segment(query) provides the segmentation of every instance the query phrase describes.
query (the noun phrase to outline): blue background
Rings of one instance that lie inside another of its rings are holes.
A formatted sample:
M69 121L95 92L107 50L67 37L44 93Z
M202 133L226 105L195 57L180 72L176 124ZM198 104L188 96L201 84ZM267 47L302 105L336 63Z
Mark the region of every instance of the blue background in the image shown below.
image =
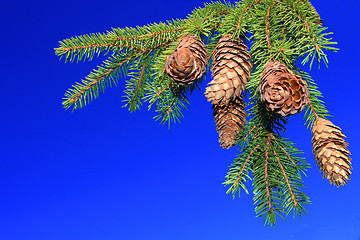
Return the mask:
M144 108L131 115L122 105L124 84L122 79L119 88L106 89L106 93L83 109L73 112L63 110L61 103L64 92L73 84L88 74L100 61L66 64L55 55L53 50L61 39L93 32L104 32L112 27L140 26L173 18L185 18L195 7L203 6L203 2L187 0L179 1L109 1L83 1L64 0L60 1L2 1L0 19L1 74L0 177L0 239L9 240L80 240L105 240L120 239L129 240L152 239L160 240L237 239L360 239L359 185L359 95L359 0L321 0L312 2L338 43L340 51L336 53L328 52L329 68L322 65L320 71L316 67L310 72L322 91L334 124L340 126L348 137L349 149L352 153L354 171L347 186L337 188L322 178L311 152L311 133L304 127L301 114L292 117L286 135L304 151L304 155L311 166L305 179L305 192L313 203L307 207L308 213L301 218L288 216L286 222L279 218L275 229L263 226L263 219L255 217L252 192L234 200L231 195L225 195L226 188L222 184L228 168L237 153L238 149L224 150L218 145L218 137L213 120L211 106L203 95L206 83L190 97L191 104L180 124L174 124L170 130L152 119L155 113Z

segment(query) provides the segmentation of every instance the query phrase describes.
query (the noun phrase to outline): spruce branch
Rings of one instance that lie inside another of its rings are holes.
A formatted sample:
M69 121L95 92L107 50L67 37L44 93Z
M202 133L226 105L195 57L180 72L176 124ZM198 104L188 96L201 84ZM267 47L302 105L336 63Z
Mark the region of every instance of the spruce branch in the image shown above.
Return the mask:
M155 112L159 113L153 118L156 120L160 120L160 124L168 123L169 128L171 122L178 122L180 117L184 117L183 116L181 108L187 110L186 104L190 104L189 103L186 96L186 92L182 87L174 85L167 89L161 94L162 96L161 98L157 99L156 103Z
M95 33L62 40L54 53L67 61L92 60L94 56L111 53L107 60L81 82L76 84L66 92L63 104L65 108L81 108L94 99L107 87L117 83L119 77L127 77L125 88L125 105L131 112L139 109L145 100L148 104L148 109L154 108L156 114L154 118L162 123L178 122L188 104L188 96L200 88L214 61L214 66L219 66L217 74L224 69L224 65L233 71L223 71L223 85L218 85L220 95L225 93L230 95L237 90L232 77L224 75L241 75L243 66L240 62L232 63L229 58L242 59L237 51L225 50L220 64L214 55L221 37L229 34L248 43L251 64L253 68L251 76L246 75L245 95L249 98L246 111L239 115L231 112L227 106L218 106L219 112L226 114L233 123L225 126L232 131L241 119L243 124L234 133L238 132L235 142L240 151L230 167L223 184L228 187L227 193L234 196L243 189L247 193L246 182L252 180L256 215L264 218L265 225L275 225L277 217L283 217L293 212L294 216L306 213L305 205L310 203L309 199L303 192L303 177L309 165L294 144L281 136L286 130L286 125L291 115L300 112L307 103L304 115L305 126L312 127L315 121L329 116L320 92L316 84L307 73L298 68L297 64L309 63L310 69L315 61L327 63L326 51L338 51L332 45L337 43L332 41L318 14L308 0L243 0L235 4L218 2L207 3L202 7L194 9L186 18L151 24L140 27L114 28L106 33ZM281 76L292 91L290 101L298 101L295 108L288 101L286 108L278 110L278 106L269 106L270 98L265 96L263 89L269 82L278 84L280 78L266 79L270 74L274 77L280 71L287 72ZM276 61L281 71L273 67L273 73L267 68L264 75L265 65ZM196 46L190 41L178 42L192 34L200 45ZM191 75L186 72L200 73L204 75ZM234 68L234 64L241 65L238 69ZM171 60L177 64L170 65ZM317 144L317 148L323 147Z
M307 14L303 13L301 15L299 8L299 6L304 6L308 11L312 7L309 1L302 1L301 4L300 3L296 9L289 1L285 1L281 0L281 2L287 5L296 15L304 24L304 27L309 34L316 52L318 52L320 51L320 47L315 38L315 34L314 34L312 29L310 28L310 24L314 24L315 23L308 21L304 16ZM312 15L314 15L313 13Z
M292 210L295 217L296 213L300 215L306 212L304 206L305 205L310 203L309 199L300 189L304 187L303 185L302 174L305 175L305 169L309 167L309 164L304 161L304 158L297 156L303 152L296 149L292 143L279 136L272 134L273 142L272 140L274 154L278 162L279 167L280 166L283 177L281 179L282 186L280 186L283 201L284 211L287 216Z
M260 158L254 162L253 171L254 178L253 183L255 196L254 197L255 203L257 204L256 211L259 216L265 215L264 221L266 225L274 225L277 216L283 217L282 213L288 215L292 210L294 214L301 214L305 213L304 205L309 204L309 198L300 191L303 187L301 174L308 166L303 159L296 156L300 152L284 139L273 133L267 131L267 134L263 134L263 142L266 147L259 155ZM285 152L291 151L295 155L291 156L285 153L284 149L289 149Z
M251 165L249 160L253 155L257 148L262 146L265 143L261 143L254 147L248 155L246 159L244 160L239 156L235 159L235 163L231 166L226 177L226 181L223 184L226 186L232 184L226 192L227 194L232 193L233 197L234 199L237 191L238 193L240 198L240 190L242 187L247 194L249 192L248 191L245 185L245 183L247 179L251 179L248 173L250 169L249 169Z
M327 67L328 61L326 55L323 50L324 49L335 51L339 50L326 45L338 44L335 42L331 42L330 39L325 38L326 35L332 34L333 33L320 34L326 28L320 28L316 20L319 14L313 12L313 8L314 9L309 1L303 1L295 7L290 1L279 0L288 6L290 10L294 12L297 17L304 23L298 27L302 28L306 33L304 33L310 37L311 41L307 41L305 46L309 48L308 49L305 57L302 63L304 64L310 60L311 57L310 68L311 68L315 58L317 58L319 66L322 59ZM308 45L310 42L312 46L308 47Z
M153 53L157 48L161 48L168 45L169 43L165 42L160 45L155 47L155 49L146 49L134 51L123 52L110 57L96 70L92 72L80 83L73 85L73 89L70 89L66 92L63 104L66 110L74 104L74 109L81 108L91 101L95 99L99 96L99 92L105 90L107 83L111 88L111 83L116 85L119 77L124 78L127 74L129 69L135 60L142 57L147 54Z
M107 84L111 87L112 84L117 84L117 77L120 75L125 76L130 62L136 55L136 52L127 56L119 57L121 56L115 56L110 58L103 63L98 69L91 73L80 83L73 85L73 89L69 89L65 94L63 104L65 109L69 109L73 104L75 109L81 108L94 99L96 99L99 95L100 89L102 92Z
M237 29L240 30L242 25L243 16L247 13L250 8L257 4L261 2L263 0L258 0L251 2L251 1L246 5L245 5L243 9L237 18L238 18Z
M324 97L323 96L322 94L318 89L316 83L312 80L311 76L304 71L297 68L294 72L300 76L306 81L308 85L308 89L310 93L310 96L308 100L308 104L305 111L304 118L305 122L304 123L307 127L308 128L312 128L314 122L315 122L318 117L325 118L331 116L326 108L325 104L323 100L320 99Z
M111 42L108 41L106 34L96 33L91 33L93 34L84 35L73 37L69 39L65 39L59 42L60 46L61 47L55 48L55 54L61 57L60 59L65 56L65 62L69 61L72 62L76 59L79 61L87 59L91 61L95 55L99 56L102 52L106 51L106 53L117 46L117 43Z
M291 187L291 185L289 181L289 179L286 172L285 171L283 165L282 165L278 156L275 150L273 150L273 152L275 156L280 167L286 182L287 187L289 191L289 194L291 197L292 202L295 207L299 204L297 202L295 196Z
M257 217L265 215L264 221L266 225L274 225L276 221L277 215L282 211L282 207L280 204L281 198L280 200L279 192L274 190L273 187L277 186L276 175L277 177L276 169L274 165L274 159L270 156L271 152L271 136L269 132L264 132L261 137L264 143L264 147L259 154L260 159L256 160L253 167L253 177L254 175L253 183L254 201L256 205L255 210Z
M131 79L127 81L126 86L124 91L126 99L124 101L127 103L122 107L128 107L131 113L132 112L133 112L140 108L141 102L142 97L143 99L144 93L144 84L146 84L146 80L148 77L146 72L145 71L145 70L148 64L149 66L148 59L146 58L141 62L140 58L136 63L132 64L132 69L128 70L131 71L128 75ZM138 67L142 64L141 68Z
M185 22L184 26L186 34L193 34L200 38L203 36L207 36L211 35L214 30L217 29L218 24L219 26L224 15L228 14L228 11L232 8L231 4L227 5L218 2L214 4L207 4L202 8L196 8L188 17Z
M271 55L272 45L270 41L270 29L269 24L270 26L270 19L269 21L271 9L274 7L275 3L275 1L274 1L267 7L267 11L265 19L265 25L266 35L266 39L267 45L270 53Z
M157 24L147 25L135 28L114 28L106 33L95 33L77 36L59 42L61 47L55 48L55 54L61 57L60 59L65 56L65 62L69 61L73 62L76 58L79 61L87 59L91 61L96 54L98 56L105 51L105 55L111 51L115 53L119 52L125 49L130 50L142 50L145 48L153 48L155 46L173 39L180 32L184 30L181 26L184 22L181 20L173 20L166 23L161 22Z

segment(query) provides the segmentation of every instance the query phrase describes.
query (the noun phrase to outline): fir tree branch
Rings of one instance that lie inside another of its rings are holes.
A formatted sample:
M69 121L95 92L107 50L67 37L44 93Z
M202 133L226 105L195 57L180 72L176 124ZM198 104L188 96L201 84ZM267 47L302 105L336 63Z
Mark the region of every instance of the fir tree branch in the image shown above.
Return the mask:
M207 4L206 3L204 8L199 8L194 10L191 15L189 15L184 26L185 30L185 34L192 34L197 36L201 39L201 36L208 36L212 34L212 33L217 27L220 23L223 15L219 13L225 13L229 11L230 7L223 4L219 3L215 5Z
M300 168L297 166L297 165L290 156L289 153L285 150L287 149L284 149L281 145L280 147L284 152L288 158L297 170L298 169ZM274 135L273 138L275 138Z
M293 192L287 175L282 164L281 163L279 158L275 150L273 150L273 152L276 158L281 169L286 182L286 184L290 192L291 198L293 202L295 207L299 204L297 202L295 196Z
M116 60L112 61L105 62L105 65L104 65L94 72L90 73L86 79L91 79L89 80L83 80L82 83L77 83L77 85L73 85L73 89L69 89L65 95L63 103L65 109L67 109L74 104L74 109L80 108L90 100L85 96L90 95L90 99L97 98L99 89L97 88L101 86L100 82L107 78L114 77L117 70L125 64L129 62L136 54L134 54L125 58L124 60L116 62Z
M253 126L253 127L243 139L244 142L250 135L255 128L259 126L257 125Z
M241 28L241 22L244 15L249 9L261 2L265 0L257 0L256 2L252 3L246 7L242 13L240 15L238 19L237 28L239 31Z
M91 61L96 53L98 57L102 52L106 51L105 55L110 51L116 53L122 51L123 49L132 50L141 50L145 48L152 48L162 42L168 42L169 40L173 40L174 36L186 29L181 26L184 22L181 20L172 22L168 21L168 24L161 23L148 26L133 28L116 28L106 34L94 33L87 35L82 35L60 41L60 47L55 49L55 53L61 58L65 55L65 61L74 61L77 57L77 61L88 59Z
M187 34L195 34L206 44L208 62L206 73L210 70L212 58L216 50L216 46L221 36L231 33L236 38L252 41L251 52L251 61L254 65L253 74L245 87L251 96L248 112L249 120L240 134L236 136L236 143L241 151L228 171L224 185L229 186L227 193L232 193L234 197L242 188L248 193L245 185L252 172L255 209L257 216L264 216L265 224L274 225L277 217L291 212L300 214L305 212L303 205L310 203L309 199L302 191L302 177L308 165L298 154L302 153L290 142L280 136L279 132L286 132L287 118L271 112L261 100L258 89L260 79L267 62L271 59L279 60L307 81L310 95L304 116L305 125L311 126L317 118L328 116L328 112L322 100L322 96L316 85L308 75L295 67L298 60L302 60L303 65L310 60L310 67L315 59L328 63L324 50L337 50L327 45L334 44L317 22L319 17L309 1L301 0L245 0L237 2L235 6L218 2L207 4L202 8L195 9L187 18L133 28L116 28L105 34L91 34L63 40L55 51L57 55L68 60L92 59L95 54L111 52L111 56L96 70L88 75L82 82L77 84L65 94L64 108L80 108L99 95L99 91L103 91L107 85L116 84L118 75L132 77L125 82L126 105L132 112L140 107L143 99L149 103L149 110L154 104L156 114L155 119L159 119L161 123L178 121L188 102L188 95L198 88L204 77L187 86L183 86L174 82L164 70L164 65L168 56L173 53L180 37Z
M59 42L61 47L55 48L55 54L60 56L60 60L65 55L65 62L69 61L73 62L77 56L77 61L81 61L83 59L87 59L92 60L95 54L99 55L104 51L108 52L112 49L120 46L117 46L117 43L112 42L107 38L106 34L96 33L92 33L92 34L76 36L69 39L65 39Z
M240 161L234 164L233 165L233 166L229 171L228 175L226 176L227 180L223 183L226 186L232 184L228 190L226 192L227 194L232 193L233 197L235 197L236 193L237 192L238 192L240 197L240 187L244 189L247 194L249 192L248 191L245 186L246 177L247 178L249 178L247 174L243 173L246 171L248 172L250 167L251 167L252 163L250 163L250 160L256 150L260 147L266 143L260 143L252 149L245 160L246 161Z
M146 64L145 60L144 62L141 70L141 75L140 75L138 83L135 90L135 93L138 92L140 85L142 81L142 77L143 79Z
M176 101L176 99L173 99L173 100L170 105L166 111L166 115L169 115L171 113L171 109L172 109Z
M70 46L66 47L65 42L67 40L63 40L65 41L59 43L63 46L56 48L55 49L55 54L61 57L63 57L63 55L66 55L65 60L66 63L70 58L71 63L75 58L74 57L75 55L79 55L81 54L81 50L86 49L93 49L98 48L102 49L107 50L111 48L118 47L116 43L111 43L95 44L97 43L78 46ZM93 51L89 51L87 55L88 60L92 60L94 55L97 52ZM82 60L86 54L82 54L84 55L78 57L78 61ZM102 52L102 50L98 50L100 51L97 51L98 55Z
M268 213L271 213L275 210L273 210L270 198L269 184L268 169L268 160L269 156L268 156L270 145L270 133L268 133L267 144L266 142L267 146L265 153L265 159L264 163L265 169L265 181L266 193L268 205Z
M171 122L175 122L179 121L179 117L183 117L183 115L181 111L181 107L182 108L186 110L187 109L185 105L185 104L189 104L185 95L186 91L182 89L178 89L175 85L175 89L169 89L165 91L164 92L162 97L157 99L156 102L156 110L159 114L153 118L157 119L156 120L160 119L160 123L164 123L167 122L169 128Z
M111 38L109 34L105 35L99 34L84 35L75 37L70 39L66 39L60 42L60 47L55 49L56 55L61 56L66 55L66 61L70 58L71 62L75 59L74 57L81 54L81 50L88 49L100 49L95 51L88 51L87 57L91 61L96 51L98 55L102 52L106 50L106 51L118 49L116 50L118 51L124 48L130 49L134 49L141 50L141 45L128 44L127 42L120 42L127 40L137 40L147 38L151 38L158 35L171 32L176 32L183 31L185 28L172 28L174 29L169 29L152 33L150 33L138 36L125 37L121 37ZM105 41L105 43L99 43L95 40L100 40L100 35L102 41ZM78 57L78 61L83 59L85 55ZM95 35L99 39L93 40L93 39Z
M172 82L170 83L165 87L155 94L155 96L156 98L160 96L164 91L171 87L174 83L175 82Z
M295 8L288 3L288 1L279 0L285 4L294 12L295 12L298 17L299 18L303 21L305 25L305 29L309 32L310 36L315 47L315 50L318 51L320 50L320 48L316 41L313 33L310 28L309 23L302 15L302 14L299 13L298 9Z
M266 38L267 44L270 54L271 54L272 44L271 46L270 37L269 20L271 7L272 9L275 4L275 1L272 1L274 2L270 5L268 7L265 19Z
M70 107L74 104L74 109L80 108L90 101L97 98L99 93L99 88L104 91L106 80L114 79L112 80L116 85L117 79L117 75L120 71L124 78L127 73L128 68L131 66L131 62L140 57L150 53L156 49L164 47L171 43L167 42L164 42L159 45L154 47L154 49L149 48L136 51L125 52L121 55L118 56L116 55L108 60L105 61L103 65L93 72L88 75L85 80L73 86L73 89L69 89L66 94L63 102L64 108L68 109ZM121 71L118 70L124 67Z
M316 119L320 118L319 117L318 113L316 112L309 98L308 100L308 104L313 114L315 115Z
M151 38L155 36L157 36L161 34L173 32L177 32L185 30L184 28L172 28L174 29L169 29L161 31L150 33L138 36L126 37L120 37L112 39L111 40L115 41L132 40L137 40L147 38Z
M215 52L216 48L216 46L211 52L207 58L209 59L207 60L210 60Z
M281 181L283 184L278 186L281 192L281 195L283 210L287 215L293 210L294 217L297 212L301 217L301 214L306 212L303 206L305 204L310 204L309 198L299 190L304 187L302 178L301 173L303 173L306 177L304 170L310 166L303 158L295 157L297 156L290 157L289 150L292 154L301 152L295 148L292 143L287 141L279 136L273 135L273 139L272 144L274 152L274 155L281 170L278 174L283 176ZM288 151L284 150L287 147ZM283 175L286 174L286 177ZM283 154L285 151L285 155Z
M255 209L258 216L266 215L264 219L266 225L267 224L275 225L276 216L284 217L280 214L284 213L288 215L291 210L293 210L295 216L296 212L300 214L305 212L303 205L310 203L308 197L303 194L300 190L303 186L300 171L302 172L309 165L301 158L295 157L292 159L289 154L284 154L285 147L295 153L297 151L291 144L279 136L271 132L265 132L261 136L263 143L267 145L266 148L260 151L253 165L252 169L255 176L253 181L255 194L254 199L257 205ZM293 167L297 165L297 169Z
M307 82L310 95L304 116L305 121L304 124L308 127L306 128L311 128L313 124L319 117L324 118L328 117L330 115L324 103L325 102L320 99L323 97L316 84L307 73L301 70L295 68L294 72L300 76Z
M234 185L236 186L239 185L239 181L244 170L246 165L248 162L250 158L257 148L265 144L266 143L263 143L259 144L256 146L254 148L250 153L244 163L238 174L238 176L235 181Z
M149 67L149 62L151 57L150 57L148 53L147 55L143 56L136 61L131 68L132 68L132 72L127 75L132 77L132 78L126 82L126 88L125 90L126 98L125 102L128 102L122 107L126 107L129 106L129 110L132 112L136 111L141 105L141 99L143 98L144 94L144 87L148 79L148 75L145 70Z

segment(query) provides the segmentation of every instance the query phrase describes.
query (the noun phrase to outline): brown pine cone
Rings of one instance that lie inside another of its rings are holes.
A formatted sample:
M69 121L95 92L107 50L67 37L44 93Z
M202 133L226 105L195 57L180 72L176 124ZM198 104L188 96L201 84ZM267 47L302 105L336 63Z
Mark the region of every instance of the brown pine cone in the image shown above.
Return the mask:
M352 167L351 166L351 158L349 157L350 153L347 149L348 143L344 139L345 135L341 131L341 129L333 124L329 120L318 118L313 127L312 132L313 135L312 139L313 147L313 152L318 165L323 173L323 177L328 179L330 183L337 186L346 184L350 177Z
M191 35L184 35L180 40L177 46L172 54L168 56L164 66L167 73L175 82L181 85L188 85L192 83L195 79L199 79L206 70L207 60L207 51L203 42L195 36Z
M261 76L259 85L258 89L261 95L261 101L266 103L268 110L279 114L283 116L287 116L291 115L296 114L302 111L307 104L309 97L309 93L307 87L307 83L299 76L295 74L290 70L283 64L278 61L274 60L269 62L265 67Z
M219 141L221 146L228 149L235 144L235 138L237 133L243 128L246 123L245 103L241 97L236 98L227 105L213 105L213 114L215 118L216 129L219 134Z
M245 86L250 77L252 66L249 53L247 51L247 47L240 39L232 39L232 35L228 34L223 36L219 41L214 51L213 57L212 74L213 80L211 81L206 89L205 94L207 98L212 104L225 105L229 103L233 99L240 97L245 88Z

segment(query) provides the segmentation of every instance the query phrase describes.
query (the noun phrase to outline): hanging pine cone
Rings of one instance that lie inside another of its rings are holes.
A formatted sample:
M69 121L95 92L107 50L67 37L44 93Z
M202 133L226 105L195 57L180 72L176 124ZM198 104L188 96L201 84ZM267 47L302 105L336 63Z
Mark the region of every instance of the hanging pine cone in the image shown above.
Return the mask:
M219 141L221 146L227 149L234 145L235 141L236 134L242 129L246 122L245 103L241 97L237 97L227 105L216 105L218 104L213 105L213 114L215 118L216 128L219 134Z
M211 81L206 89L205 94L208 100L213 104L226 105L233 99L241 96L242 92L245 90L245 86L250 77L252 67L252 63L250 61L250 56L247 51L247 47L240 39L232 39L232 35L228 34L223 36L219 41L214 51L213 57L212 74L213 80Z
M312 138L313 148L313 152L318 165L323 173L323 177L328 179L330 183L337 186L346 184L350 177L349 177L351 173L350 169L352 169L351 165L351 158L349 157L350 153L347 149L348 143L344 139L345 135L341 131L341 129L333 124L329 120L318 118L313 127L312 132L313 136Z
M164 66L167 73L176 83L183 85L188 85L192 83L195 79L199 79L206 70L207 60L207 51L203 42L195 36L191 35L184 35L180 40L177 46L172 54L168 56Z
M287 116L291 115L296 114L302 111L307 104L309 97L309 93L307 87L307 83L299 76L295 74L290 70L283 64L278 61L274 60L269 62L265 67L261 76L259 85L258 89L261 95L261 101L266 103L266 107L271 111L279 114L283 116Z

